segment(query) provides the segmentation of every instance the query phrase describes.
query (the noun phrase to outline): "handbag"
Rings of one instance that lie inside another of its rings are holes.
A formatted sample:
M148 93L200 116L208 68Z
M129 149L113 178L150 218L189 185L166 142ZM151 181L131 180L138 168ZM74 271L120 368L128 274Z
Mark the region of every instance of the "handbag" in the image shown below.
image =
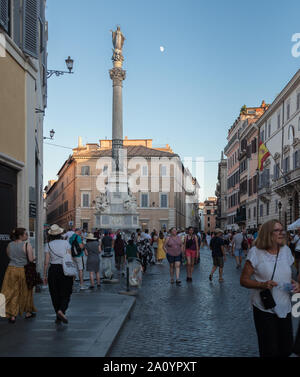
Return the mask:
M263 305L266 310L272 309L276 306L276 302L274 300L272 293L270 289L264 289L266 290L262 290L260 293L261 300ZM271 279L272 281L274 276L277 264L277 262L279 253L278 251L276 258L276 260L273 272Z
M55 255L60 258L62 258L62 263L63 271L65 276L76 276L77 274L77 270L75 262L73 260L71 255L67 252L66 253L63 257L60 256L55 253L54 252L51 248L49 242L48 244L49 250Z
M27 286L29 290L33 289L33 287L43 283L43 282L40 275L41 274L36 271L36 265L34 262L30 262L28 256L27 247L28 243L27 242L25 246L26 250L26 256L28 263L24 266L26 281Z

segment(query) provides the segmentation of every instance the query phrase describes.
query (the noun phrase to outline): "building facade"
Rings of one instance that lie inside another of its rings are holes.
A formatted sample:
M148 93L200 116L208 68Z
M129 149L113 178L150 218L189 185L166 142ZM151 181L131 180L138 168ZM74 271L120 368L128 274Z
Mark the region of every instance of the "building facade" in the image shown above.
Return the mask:
M208 197L208 199L204 201L203 212L204 233L210 232L214 232L216 228L216 223L218 207L217 204L217 198L215 197Z
M5 215L0 223L0 287L8 261L5 252L10 233L16 226L25 228L30 231L31 241L36 251L38 265L40 270L42 264L43 234L42 214L43 210L42 188L43 176L43 119L46 106L47 90L47 23L45 19L45 0L0 0L0 110L1 114L0 121L0 212Z
M252 125L263 115L267 108L267 104L263 101L260 107L248 107L245 105L241 108L240 115L229 130L227 138L228 142L224 152L227 157L227 195L226 199L227 215L227 229L237 229L240 227L246 227L247 223L247 214L246 216L248 195L253 196L253 168L256 160L257 146L255 131L253 135Z
M267 112L261 117L257 123L259 134L259 140L265 144L271 154L265 162L263 166L263 170L259 172L258 209L257 224L262 223L273 218L279 218L283 223L285 228L300 217L299 208L300 170L300 69L297 72L276 98L270 106Z
M152 148L152 140L129 140L126 136L123 141L124 149L127 154L127 165L130 189L136 198L139 221L136 228L153 230L168 229L172 227L185 228L188 221L198 216L193 211L199 188L197 181L193 179L190 173L182 164L179 158L167 144L165 148ZM73 226L87 229L91 231L100 227L100 214L97 208L97 199L101 190L104 190L110 168L111 154L111 140L100 140L100 144L88 144L83 146L80 137L78 147L73 149L73 153L58 172L58 180L49 184L45 189L47 196L47 224L57 223L65 229ZM190 187L184 183L185 176L190 183Z
M227 184L227 161L224 157L224 153L222 151L221 155L221 159L218 165L218 180L217 182L215 194L217 198L217 208L216 227L218 228L225 229L226 227L227 219L226 206Z

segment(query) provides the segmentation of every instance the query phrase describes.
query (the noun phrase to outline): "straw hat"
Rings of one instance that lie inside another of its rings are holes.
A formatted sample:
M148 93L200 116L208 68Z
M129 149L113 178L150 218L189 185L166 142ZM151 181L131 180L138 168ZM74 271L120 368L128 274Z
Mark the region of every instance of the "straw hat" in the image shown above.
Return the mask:
M97 237L96 239L92 233L90 233L86 236L86 240L97 240Z
M48 232L49 235L53 235L53 236L61 234L64 232L64 229L59 227L59 226L55 224L51 226L49 231Z
M222 233L224 233L223 230L222 230L218 228L217 229L216 228L214 232L217 234L220 233L224 234Z

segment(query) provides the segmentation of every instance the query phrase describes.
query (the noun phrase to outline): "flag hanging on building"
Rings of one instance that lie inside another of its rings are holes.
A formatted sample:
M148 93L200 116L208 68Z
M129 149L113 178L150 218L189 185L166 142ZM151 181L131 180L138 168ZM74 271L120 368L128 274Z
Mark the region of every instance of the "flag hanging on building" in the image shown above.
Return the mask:
M260 142L259 148L258 159L258 167L260 171L263 171L263 165L265 161L270 155L270 153L267 148L263 142Z

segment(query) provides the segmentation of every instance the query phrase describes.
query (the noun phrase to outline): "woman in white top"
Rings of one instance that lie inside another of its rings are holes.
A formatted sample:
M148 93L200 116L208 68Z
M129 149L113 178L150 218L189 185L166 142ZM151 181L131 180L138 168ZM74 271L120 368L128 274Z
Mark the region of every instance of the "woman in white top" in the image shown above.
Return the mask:
M300 293L299 284L292 280L292 267L294 259L290 250L284 243L283 230L282 224L276 220L270 220L262 225L257 238L255 242L255 246L250 249L241 277L240 282L242 286L252 289L252 295L251 300L253 307L254 320L258 339L260 357L287 357L292 353L293 345L293 337L291 311L291 293ZM270 290L276 305L273 309L266 309L261 299L260 292L267 289ZM250 279L253 275L254 279ZM274 275L272 280L273 271Z
M45 285L49 284L49 290L53 306L56 313L56 323L68 323L68 319L65 315L71 297L73 284L73 276L65 276L64 273L62 264L64 255L67 253L71 254L71 247L69 242L65 240L62 240L62 234L64 230L57 225L52 225L48 233L50 241L45 246L44 282ZM50 262L50 267L48 271L48 266ZM48 272L48 277L47 276L47 270Z

